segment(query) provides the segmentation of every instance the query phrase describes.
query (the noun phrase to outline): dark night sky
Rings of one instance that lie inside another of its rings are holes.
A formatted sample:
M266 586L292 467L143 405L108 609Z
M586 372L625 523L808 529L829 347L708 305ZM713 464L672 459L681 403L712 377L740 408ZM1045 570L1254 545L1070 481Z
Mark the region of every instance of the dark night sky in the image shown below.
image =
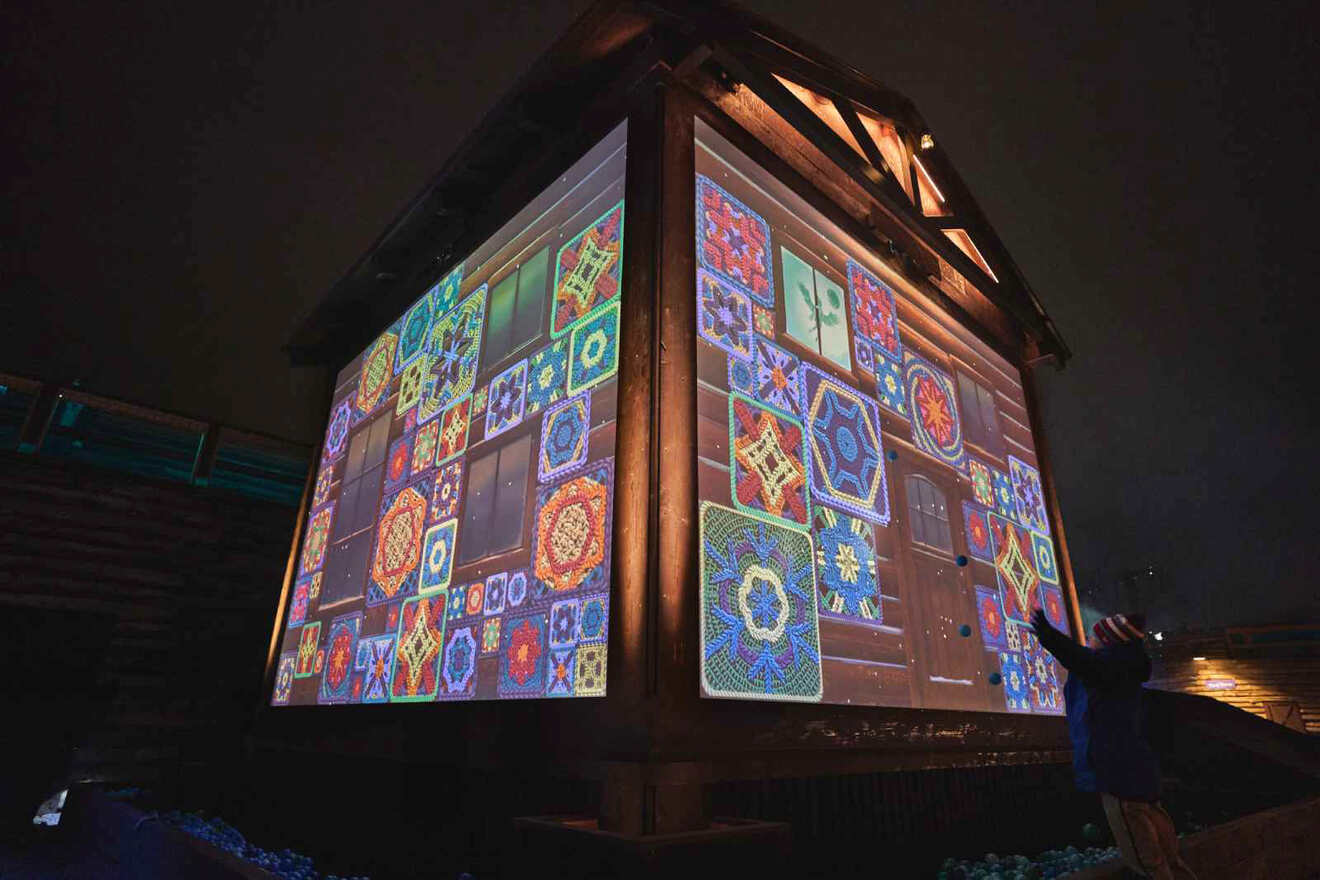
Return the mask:
M1309 333L1315 257L1317 45L1303 3L1232 5L917 2L829 3L748 0L751 7L914 99L1075 351L1067 370L1041 374L1047 424L1078 579L1083 586L1150 563L1167 569L1171 594L1151 603L1154 626L1320 619L1320 591L1310 562L1320 439L1311 380L1318 361ZM89 390L309 441L319 429L320 377L289 369L279 350L297 320L379 234L489 106L587 3L301 4L279 10L131 2L6 10L0 23L5 179L0 369L44 378L79 379Z

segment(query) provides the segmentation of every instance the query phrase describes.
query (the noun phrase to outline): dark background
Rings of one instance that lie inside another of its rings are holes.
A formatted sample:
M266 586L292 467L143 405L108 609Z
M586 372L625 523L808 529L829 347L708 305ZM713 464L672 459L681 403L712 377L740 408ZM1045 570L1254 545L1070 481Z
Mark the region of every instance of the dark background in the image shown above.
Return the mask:
M968 4L959 2L825 3L749 0L749 6L914 99L1076 353L1066 371L1041 371L1046 422L1078 581L1102 606L1123 572L1154 567L1165 588L1149 600L1153 628L1320 619L1320 592L1310 561L1320 483L1311 314L1316 230L1316 35L1305 15L1308 4ZM122 4L7 6L0 24L4 189L0 300L0 368L235 425L313 442L320 430L323 377L315 370L291 370L279 349L299 318L365 250L499 95L588 3L302 3L271 7L130 1Z

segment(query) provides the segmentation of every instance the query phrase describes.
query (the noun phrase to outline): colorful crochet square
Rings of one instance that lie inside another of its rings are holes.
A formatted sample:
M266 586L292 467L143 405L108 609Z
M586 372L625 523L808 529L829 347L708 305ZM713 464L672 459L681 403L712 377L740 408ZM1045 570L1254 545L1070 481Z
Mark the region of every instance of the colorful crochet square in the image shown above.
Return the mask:
M799 358L768 340L756 336L754 343L755 392L751 396L762 404L782 411L797 418L801 418L803 411L803 368Z
M875 372L875 356L873 346L861 336L854 336L854 355L853 362L857 369L866 375L873 377Z
M434 465L440 425L439 421L431 421L418 430L414 435L411 471L415 474L420 474Z
M874 356L874 368L878 402L887 410L905 419L909 417L909 410L906 398L906 390L904 385L902 368L899 362L875 351Z
M362 611L335 617L331 622L325 650L325 657L318 702L324 704L352 702L352 676L358 637L362 621Z
M751 357L752 334L751 325L751 299L744 293L698 268L697 282L698 331L703 338L736 358L747 359Z
M896 360L902 355L894 296L890 288L868 270L850 259L847 264L848 284L853 306L855 333L871 342L883 353Z
M729 356L727 360L728 370L728 387L730 391L739 393L751 398L755 398L755 379L753 373L753 367L750 362Z
M983 509L967 501L963 501L962 506L965 534L969 556L993 563L995 560L986 513Z
M292 628L302 625L306 620L309 604L309 590L310 578L302 578L296 582L294 592L290 604L287 628Z
M602 644L580 646L576 651L575 696L603 696L606 692L607 645Z
M336 467L334 462L327 461L321 465L315 482L311 506L313 510L322 506L330 497L331 489L335 476Z
M482 626L481 654L491 654L498 651L501 625L501 618L493 617L484 620Z
M455 585L450 588L447 595L448 599L447 612L448 620L453 621L460 620L466 616L467 598L467 585Z
M439 660L445 640L446 608L446 594L441 592L435 595L410 599L403 603L399 619L393 675L391 683L391 701L399 702L429 701L435 699L439 681Z
M822 693L819 629L811 538L805 533L775 525L705 501L700 510L701 662L703 689L708 696L774 700L819 701Z
M321 627L321 622L318 621L304 625L301 631L297 650L295 670L294 674L296 678L302 678L309 677L316 672L316 659L318 650Z
M317 572L310 577L309 582L309 599L310 603L314 604L318 601L320 594L320 590L323 577L323 572Z
M755 332L769 338L775 338L775 323L773 310L764 307L753 303L753 325Z
M880 624L882 619L879 581L877 577L873 528L870 523L818 504L814 512L813 536L815 544L816 583L820 615L856 622Z
M362 672L362 683L360 703L386 703L389 699L395 652L395 635L391 634L361 638L358 643L355 668Z
M288 705L291 696L296 660L296 652L286 652L280 656L277 667L277 671L270 704L274 706Z
M483 284L449 312L434 323L428 352L431 357L431 372L423 388L418 410L418 422L423 423L472 392L476 377L485 312L487 287Z
M471 398L472 402L471 407L471 418L483 417L486 411L488 395L488 386L483 386L475 390Z
M301 573L307 575L320 570L324 562L335 505L333 501L313 515L308 523L301 560Z
M918 448L956 469L963 470L966 464L966 454L953 384L948 375L924 359L908 351L903 351L904 384L912 413L911 419L913 442Z
M443 523L430 527L425 532L418 592L424 594L447 588L450 584L458 522L454 518Z
M974 501L979 505L988 509L995 509L995 499L991 469L984 463L969 457L968 462L968 472Z
M1005 614L1009 619L1021 622L1029 622L1032 608L1038 604L1037 589L1040 582L1032 561L1032 551L1030 533L1016 524L995 514L988 514L992 543L995 555L994 562L1000 587L1002 588Z
M526 399L526 414L531 415L562 399L566 394L568 366L568 339L561 338L535 353L528 360Z
M558 602L553 605L550 612L549 643L553 646L575 645L578 637L579 616L580 609L578 600L571 599Z
M521 423L524 411L527 369L527 362L524 358L498 375L491 381L485 423L485 438L489 439Z
M770 232L766 221L707 177L699 174L696 179L696 206L697 254L700 265L713 274L741 288L762 305L772 308L775 303Z
M458 301L460 287L462 282L464 266L460 262L436 284L429 292L432 304L432 315L437 316L442 315L449 311Z
M403 415L416 408L420 400L423 387L429 377L431 362L429 356L423 353L403 368L395 410L396 415Z
M336 459L345 449L347 437L353 421L353 397L348 397L333 406L327 425L324 446L323 458L328 461Z
M1009 651L1020 651L1022 647L1022 632L1026 629L1028 625L1013 621L1009 619L1005 616L1005 637ZM1000 592L1002 610L1002 589Z
M986 650L999 651L1009 650L1006 628L999 591L994 589L978 585L974 587L979 627L983 646Z
M412 435L404 435L392 442L385 462L383 491L387 494L398 491L408 480L411 475L412 447Z
M466 599L464 607L465 616L478 616L482 614L484 606L485 581L478 581L468 585L466 593Z
M448 520L457 517L463 478L463 462L460 458L441 467L436 474L428 521L433 522Z
M551 647L548 652L546 697L570 697L574 695L575 651L572 645L565 647Z
M485 591L483 609L483 614L487 617L501 613L505 608L507 593L507 573L499 572L488 576L485 581Z
M1056 714L1063 712L1063 703L1058 680L1057 667L1053 658L1041 646L1033 633L1028 631L1023 633L1022 659L1026 675L1031 709L1036 712Z
M414 594L417 590L426 516L431 487L429 478L384 498L366 598L366 606L372 606Z
M558 337L618 296L621 280L623 233L623 204L622 200L560 248L556 262L554 295L551 325L551 337Z
M605 459L569 480L538 490L534 529L532 559L538 597L565 593L583 587L603 587L608 583L610 558L610 531L612 527L613 459Z
M607 635L608 623L608 594L585 597L581 600L578 617L578 639L580 643L590 643L604 641Z
M1017 516L1014 495L1009 476L1004 472L991 468L992 483L994 495L994 509L1001 516L1011 519L1016 520Z
M393 332L386 332L376 340L363 356L357 391L354 400L354 404L356 412L355 421L361 421L374 412L387 395L391 381L394 375L394 359L398 338Z
M1017 521L1034 531L1049 535L1050 531L1048 519L1044 504L1039 471L1035 468L1009 454L1010 473Z
M746 512L784 522L798 528L804 528L810 524L810 504L807 483L806 449L801 425L797 420L765 408L738 394L729 400L730 462L731 493L736 507Z
M1068 628L1062 595L1059 588L1041 584L1041 605L1047 617L1051 624L1062 631L1067 632Z
M445 410L439 421L428 424L436 424L440 427L437 434L436 463L442 465L465 451L469 434L469 411L472 397L467 397Z
M1000 669L1006 706L1010 712L1030 712L1030 698L1026 675L1022 660L1018 652L999 652Z
M543 418L538 466L538 479L543 483L577 468L587 461L591 394L583 394L548 408Z
M506 605L510 608L520 607L526 599L528 583L528 575L525 569L508 572L508 579L506 585Z
M423 354L430 333L432 320L432 304L430 294L421 297L405 314L400 325L395 364L395 374L401 372Z
M450 634L444 650L441 665L440 684L437 696L439 700L455 700L470 699L475 695L478 647L472 626L456 627Z
M547 623L546 614L542 613L508 619L501 633L498 690L499 697L525 698L542 696L546 679Z
M573 328L570 338L570 355L568 385L568 394L572 396L615 375L618 367L618 344L620 305L617 300L592 317Z
M878 409L874 403L859 392L810 365L804 365L807 408L806 429L811 461L811 491L816 500L842 508L871 522L886 526L891 518L883 458Z
M1057 568L1052 540L1048 536L1033 532L1032 541L1033 557L1037 573L1042 581L1054 584L1059 583Z

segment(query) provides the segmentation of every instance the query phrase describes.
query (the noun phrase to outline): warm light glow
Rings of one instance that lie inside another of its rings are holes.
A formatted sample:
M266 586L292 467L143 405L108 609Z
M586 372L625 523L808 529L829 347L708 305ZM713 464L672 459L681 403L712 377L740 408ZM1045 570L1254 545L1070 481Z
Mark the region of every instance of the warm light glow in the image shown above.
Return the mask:
M909 199L913 199L911 176L907 171L904 148L895 128L889 121L863 113L858 114L864 129L875 143L890 171L895 177Z
M920 135L919 148L924 151L934 148L935 142L932 135L927 132Z
M824 122L833 132L839 136L862 158L866 158L866 154L855 138L832 100L782 77L777 75L774 77L800 101Z
M1205 661L1207 658L1204 656L1194 656L1192 659L1195 661Z
M918 171L919 177L926 187L932 191L941 206L945 203L945 199L934 180L917 157L913 156L913 160Z
M971 238L964 229L947 229L943 232L957 247L996 283L998 279Z
M1206 690L1219 691L1236 689L1237 683L1234 679L1228 678L1218 678L1214 679L1209 679L1205 680L1203 685Z

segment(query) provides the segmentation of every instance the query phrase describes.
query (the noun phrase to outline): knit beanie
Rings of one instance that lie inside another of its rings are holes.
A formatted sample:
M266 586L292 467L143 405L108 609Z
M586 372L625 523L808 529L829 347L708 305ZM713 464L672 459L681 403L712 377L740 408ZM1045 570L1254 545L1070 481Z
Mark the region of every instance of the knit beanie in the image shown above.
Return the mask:
M1094 624L1093 631L1096 638L1104 645L1112 645L1132 641L1142 641L1145 637L1145 619L1143 614L1117 614L1103 619Z

